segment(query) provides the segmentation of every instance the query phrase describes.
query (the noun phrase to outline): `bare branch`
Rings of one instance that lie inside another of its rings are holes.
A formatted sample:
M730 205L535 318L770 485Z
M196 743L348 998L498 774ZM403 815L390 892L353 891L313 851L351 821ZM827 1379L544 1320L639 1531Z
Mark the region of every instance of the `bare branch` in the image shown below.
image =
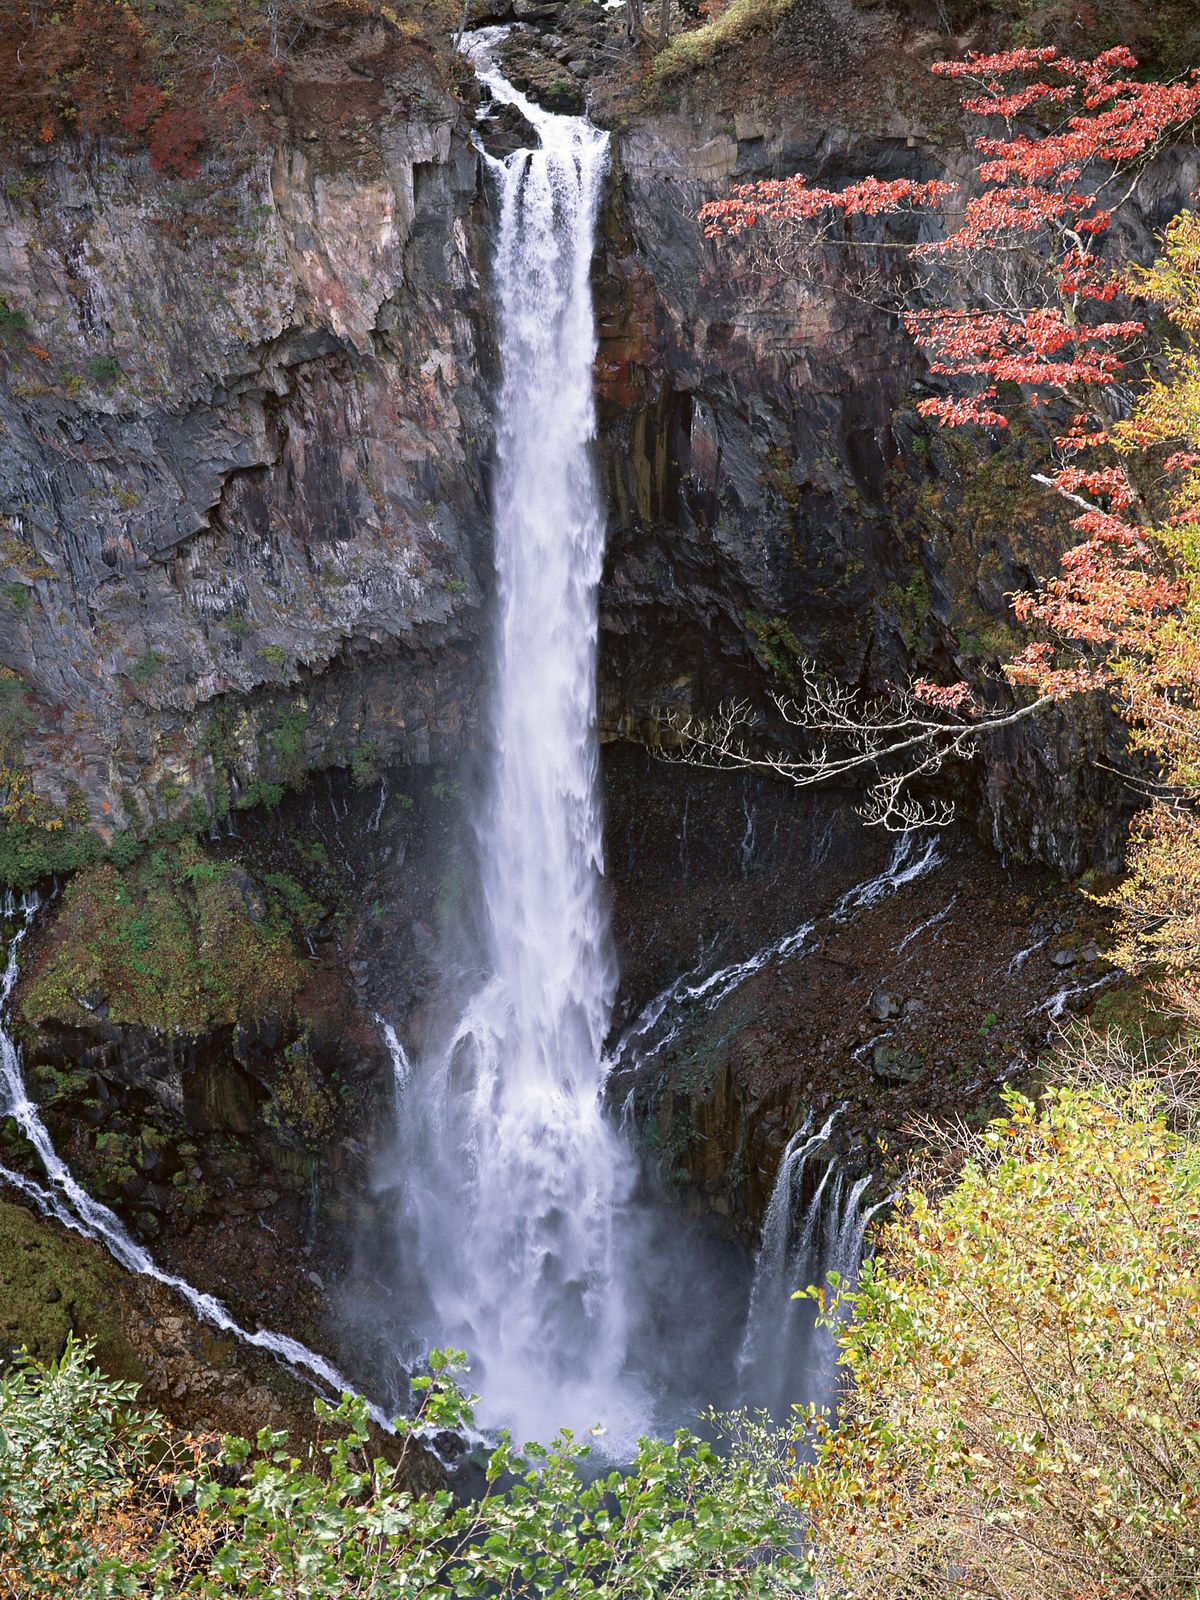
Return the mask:
M820 673L813 661L801 661L796 670L798 694L771 697L784 725L803 735L803 747L797 751L772 746L763 740L765 718L745 700L726 703L709 720L675 713L664 720L673 740L659 751L663 758L715 770L744 770L771 774L802 788L832 782L863 773L873 774L858 812L867 824L896 832L950 823L955 810L948 800L928 800L916 792L922 780L936 775L948 760L972 760L980 740L1021 721L1051 703L1048 695L1010 712L967 717L926 707L908 689L895 691L890 699L864 698Z

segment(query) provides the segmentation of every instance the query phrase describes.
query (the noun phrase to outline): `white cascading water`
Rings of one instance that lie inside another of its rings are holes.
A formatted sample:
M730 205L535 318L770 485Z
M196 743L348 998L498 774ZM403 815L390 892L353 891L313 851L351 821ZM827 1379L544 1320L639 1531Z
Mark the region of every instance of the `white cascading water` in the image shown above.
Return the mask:
M849 1182L829 1138L840 1112L838 1107L816 1131L810 1118L794 1133L783 1154L765 1216L738 1365L740 1399L782 1421L796 1403L814 1403L832 1410L837 1398L836 1345L830 1330L817 1326L813 1302L795 1302L794 1292L825 1281L835 1271L843 1287L853 1288L860 1270L868 1222L889 1200L863 1206L872 1178L864 1174Z
M39 1111L27 1093L18 1047L7 1027L7 1007L17 978L19 948L38 909L37 896L27 896L18 903L10 894L0 909L0 919L18 924L9 938L5 965L0 975L0 1117L11 1117L36 1154L46 1175L46 1185L0 1164L0 1182L16 1190L41 1213L102 1244L125 1270L150 1278L178 1293L201 1320L275 1356L310 1382L335 1395L358 1392L330 1362L289 1336L264 1329L250 1331L238 1323L219 1299L196 1289L182 1278L159 1267L148 1252L132 1238L118 1217L79 1185L55 1149ZM382 1427L391 1428L390 1419L376 1406L369 1404L370 1413Z
M629 1324L618 1261L620 1217L636 1176L631 1151L605 1115L603 1050L616 978L600 890L602 853L595 696L599 587L605 526L590 458L595 425L592 371L596 348L590 278L596 212L608 159L608 137L583 118L550 114L531 103L505 80L491 57L498 30L481 30L466 45L480 80L498 103L517 107L536 131L540 146L488 161L500 198L494 262L502 363L495 518L498 617L487 792L478 827L487 977L462 1010L448 1040L424 1060L399 1117L403 1205L430 1304L420 1334L433 1343L453 1342L469 1352L482 1425L511 1427L521 1439L548 1439L560 1428L604 1424L616 1443L645 1422L637 1385L624 1373Z

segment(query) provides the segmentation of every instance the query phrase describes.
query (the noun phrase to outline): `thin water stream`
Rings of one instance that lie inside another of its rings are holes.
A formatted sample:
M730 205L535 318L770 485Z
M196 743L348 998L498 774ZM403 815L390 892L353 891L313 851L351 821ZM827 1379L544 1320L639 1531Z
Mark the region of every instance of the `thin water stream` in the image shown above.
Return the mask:
M80 1234L99 1241L125 1270L154 1280L178 1293L202 1321L274 1356L328 1394L356 1393L353 1385L330 1361L289 1336L266 1329L250 1330L239 1324L219 1298L198 1290L181 1277L160 1267L145 1248L133 1239L117 1215L82 1188L56 1150L37 1107L27 1093L18 1049L7 1025L8 1005L18 973L18 952L40 906L36 896L28 896L18 903L10 897L0 911L4 921L16 924L8 940L5 968L0 976L0 1117L11 1117L34 1150L45 1174L44 1184L0 1164L0 1180L21 1193L36 1209ZM380 1426L390 1426L390 1419L374 1404L370 1411Z

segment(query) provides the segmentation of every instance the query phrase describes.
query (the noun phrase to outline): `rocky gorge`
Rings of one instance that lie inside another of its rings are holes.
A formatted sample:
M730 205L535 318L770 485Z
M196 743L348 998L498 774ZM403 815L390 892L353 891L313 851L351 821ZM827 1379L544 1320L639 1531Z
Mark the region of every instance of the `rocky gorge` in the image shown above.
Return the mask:
M301 1336L368 1382L386 1366L366 1315L385 1206L373 1174L391 1132L394 1061L382 1025L420 1051L457 924L471 919L467 802L478 782L491 624L491 511L498 345L486 247L495 220L481 157L521 138L513 119L489 114L451 39L386 16L318 33L288 66L266 150L222 155L182 180L103 140L29 153L2 186L1 304L20 310L28 337L5 337L0 401L0 758L9 780L0 844L5 886L46 895L11 1007L28 1081L64 1158L164 1262L254 1321ZM881 1171L919 1118L986 1110L1000 1085L1033 1071L1059 1020L1118 989L1100 953L1104 920L1070 891L1117 868L1126 807L1118 731L1097 705L1019 724L944 781L959 811L935 870L839 923L838 899L883 868L891 844L860 827L851 793L815 794L671 760L678 719L788 689L803 659L866 692L926 670L966 674L993 703L1005 694L993 671L1016 637L1006 596L1037 582L1071 538L1021 454L928 431L913 407L929 380L898 328L845 282L806 280L760 252L715 252L696 213L733 181L803 169L823 178L950 170L956 131L923 70L932 52L966 48L887 8L804 7L728 74L629 86L639 59L616 11L587 0L473 8L471 23L508 22L504 70L545 106L588 113L613 136L592 285L598 320L596 463L609 528L600 617L599 709L608 883L621 974L613 1041L681 974L739 964L811 919L816 935L792 960L755 968L648 1060L611 1076L651 1178L711 1231L752 1247L784 1146L804 1111L844 1105L834 1146L859 1171ZM1156 171L1127 245L1134 252L1197 182L1194 151ZM68 1264L22 1295L43 1305L74 1275L70 1320L87 1333L115 1295ZM163 1380L163 1402L219 1422L221 1382ZM33 1173L32 1152L9 1123L2 1159ZM162 1360L130 1338L134 1371L153 1375ZM31 1337L19 1311L4 1339Z

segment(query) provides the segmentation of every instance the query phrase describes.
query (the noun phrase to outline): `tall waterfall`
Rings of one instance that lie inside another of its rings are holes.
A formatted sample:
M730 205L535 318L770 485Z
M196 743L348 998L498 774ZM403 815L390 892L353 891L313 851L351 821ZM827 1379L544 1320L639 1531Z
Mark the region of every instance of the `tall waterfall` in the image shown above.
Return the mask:
M538 133L539 146L489 162L500 200L494 263L502 362L495 517L498 618L489 732L489 775L478 824L486 974L442 1045L423 1061L400 1117L404 1206L429 1300L421 1335L467 1349L484 1425L509 1425L522 1438L549 1438L559 1427L604 1424L617 1433L638 1426L640 1402L624 1372L629 1323L617 1263L619 1220L635 1180L632 1155L602 1110L603 1056L615 978L600 890L602 842L598 802L595 676L604 525L589 453L596 428L591 375L596 348L590 278L596 211L607 163L607 136L582 118L550 114L533 105L504 79L491 58L495 30L485 30L467 48L494 101L516 106Z

